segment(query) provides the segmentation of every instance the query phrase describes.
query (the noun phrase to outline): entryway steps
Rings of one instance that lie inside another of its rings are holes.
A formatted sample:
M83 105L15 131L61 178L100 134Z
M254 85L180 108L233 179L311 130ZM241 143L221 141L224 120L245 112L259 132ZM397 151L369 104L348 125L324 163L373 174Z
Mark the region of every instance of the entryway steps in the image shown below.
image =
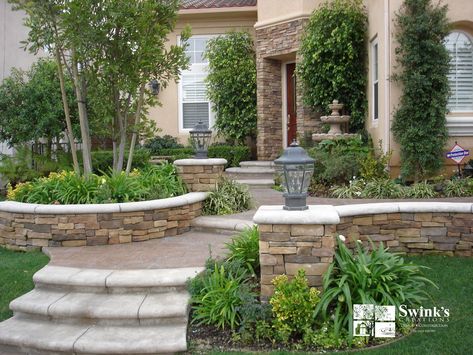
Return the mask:
M194 219L191 223L192 230L195 231L209 232L214 233L230 235L234 235L243 230L254 226L254 224L251 220L245 219L233 218L230 216L219 217L217 216L202 216Z
M39 354L150 354L179 352L187 350L186 337L190 296L186 290L186 282L204 269L198 268L141 270L117 270L85 269L56 266L47 266L34 275L35 289L11 302L10 307L14 313L14 317L0 323L0 353Z
M270 187L274 185L274 177L275 173L274 164L272 161L248 161L240 163L240 167L227 168L225 172L228 177L240 183L248 185L252 187Z

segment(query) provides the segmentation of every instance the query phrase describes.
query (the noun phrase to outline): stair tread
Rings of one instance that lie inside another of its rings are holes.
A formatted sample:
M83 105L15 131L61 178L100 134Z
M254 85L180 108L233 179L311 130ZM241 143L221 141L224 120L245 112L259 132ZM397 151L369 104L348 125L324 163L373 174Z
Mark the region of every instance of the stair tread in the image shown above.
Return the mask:
M152 287L185 286L188 279L194 277L204 269L202 267L167 269L114 270L86 269L58 266L47 266L37 272L33 277L35 284L61 286L65 287L70 286L87 287L116 288L129 288L138 287L143 288Z
M274 162L272 161L243 161L239 163L241 167L252 167L256 166L261 167L272 167L274 166Z
M103 294L53 291L40 289L35 289L11 302L10 307L13 311L57 318L78 318L101 319L140 319L182 317L186 318L190 296L187 291L151 294L140 293L134 294Z
M217 229L221 229L235 231L240 231L246 228L249 228L255 225L251 220L232 218L222 218L210 216L201 216L194 219L191 223L192 227L206 228Z
M232 168L228 168L225 170L227 173L240 174L274 174L275 172L276 171L272 168L266 167L230 167Z
M14 317L0 323L0 344L25 348L36 349L42 351L55 351L83 353L108 354L148 354L186 351L186 324L147 326L113 326L77 324L69 324L57 322L41 321L33 319Z

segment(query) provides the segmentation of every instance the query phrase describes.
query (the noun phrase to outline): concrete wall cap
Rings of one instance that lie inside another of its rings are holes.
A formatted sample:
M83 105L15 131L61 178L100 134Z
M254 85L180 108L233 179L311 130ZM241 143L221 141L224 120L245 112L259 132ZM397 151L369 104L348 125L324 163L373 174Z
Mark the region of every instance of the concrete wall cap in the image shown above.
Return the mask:
M347 205L335 206L335 210L336 210L340 217L345 217L359 215L384 214L382 213L395 213L399 212L399 203L394 202L392 203L373 203L361 204Z
M102 213L109 213L130 212L148 210L155 210L182 206L199 202L204 201L209 193L203 192L192 192L187 194L170 198L146 201L122 203L104 204L61 205L45 205L24 203L9 201L0 202L0 212L48 214L79 214Z
M399 212L406 212L410 213L419 212L444 213L448 212L455 213L473 213L473 204L471 203L440 202L433 201L431 202L399 202Z
M337 224L341 222L338 214L334 207L330 205L311 205L306 211L291 211L283 210L283 206L261 206L257 211L253 218L254 223L259 224Z
M222 158L210 158L206 159L182 159L176 160L174 161L174 165L179 166L208 166L221 165L225 165L227 164L227 160Z

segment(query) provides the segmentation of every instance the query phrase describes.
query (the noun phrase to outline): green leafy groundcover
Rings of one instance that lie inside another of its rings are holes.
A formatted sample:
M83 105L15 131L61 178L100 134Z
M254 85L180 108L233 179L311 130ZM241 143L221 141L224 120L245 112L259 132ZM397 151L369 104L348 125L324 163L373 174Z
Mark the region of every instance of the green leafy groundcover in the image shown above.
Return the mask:
M8 187L7 199L13 201L43 204L79 204L102 203L118 203L166 198L186 194L186 186L177 174L174 166L170 164L165 164L160 166L150 166L141 170L134 169L130 174L113 172L101 176L93 174L86 177L77 175L70 171L63 171L59 173L52 173L47 177L38 178L29 182L17 184L14 188Z
M34 285L32 279L33 274L47 264L49 260L47 256L37 251L27 252L18 252L5 249L0 246L0 321L4 320L12 316L12 313L9 309L9 304L12 300L33 289Z
M359 337L349 338L347 332L348 324L342 325L342 318L346 316L346 310L337 314L337 305L351 302L360 303L364 297L367 303L377 299L380 303L388 295L392 304L408 304L410 308L446 307L451 311L447 327L437 328L418 326L406 337L377 349L358 350L378 354L419 354L468 353L473 344L469 331L473 325L473 301L469 298L473 288L470 281L473 270L473 259L438 256L404 257L390 253L382 247L368 249L358 246L352 253L339 241L335 261L325 279L326 291L319 296L317 290L308 287L306 278L302 270L292 281L282 277L274 278L275 292L269 303L260 303L255 294L259 289L252 268L247 268L241 249L250 248L251 243L241 243L242 239L250 237L244 233L234 238L230 245L238 243L239 255L237 260L232 250L224 261L210 261L206 271L190 283L189 287L194 305L190 348L196 354L205 346L205 353L239 349L255 351L283 349L292 350L329 350L365 347L367 338ZM407 334L412 330L412 322L398 316L396 327L398 333ZM320 310L327 306L330 314L326 319L320 318ZM368 345L382 344L387 340L372 339ZM338 322L342 331L337 335L333 324ZM286 352L277 351L273 354L282 354ZM423 331L435 329L435 333ZM316 308L306 313L310 307ZM429 324L424 320L421 325Z

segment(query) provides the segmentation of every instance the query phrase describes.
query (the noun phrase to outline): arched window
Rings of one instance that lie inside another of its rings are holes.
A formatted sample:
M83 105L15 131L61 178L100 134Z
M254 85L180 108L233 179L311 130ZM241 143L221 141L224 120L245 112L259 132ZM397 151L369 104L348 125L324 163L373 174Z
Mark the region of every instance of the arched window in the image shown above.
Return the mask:
M451 59L448 77L451 91L451 95L448 102L448 109L452 112L473 111L473 47L471 38L466 33L458 31L453 31L446 38L446 47L450 54Z

